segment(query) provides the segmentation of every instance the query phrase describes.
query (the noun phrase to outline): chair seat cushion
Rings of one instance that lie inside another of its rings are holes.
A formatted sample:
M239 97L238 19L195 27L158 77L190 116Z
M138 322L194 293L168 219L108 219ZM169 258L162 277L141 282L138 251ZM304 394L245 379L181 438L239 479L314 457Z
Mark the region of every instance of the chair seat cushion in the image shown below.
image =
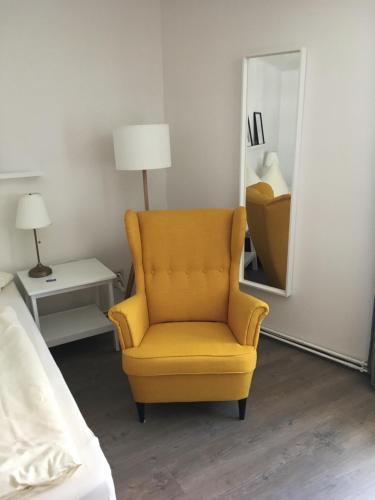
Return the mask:
M256 351L254 347L240 345L235 338L227 324L216 322L172 322L155 324L149 328L139 346L127 349L123 353L123 369L128 375L139 376L173 375L184 374L212 374L235 373L250 373L255 369L256 361Z

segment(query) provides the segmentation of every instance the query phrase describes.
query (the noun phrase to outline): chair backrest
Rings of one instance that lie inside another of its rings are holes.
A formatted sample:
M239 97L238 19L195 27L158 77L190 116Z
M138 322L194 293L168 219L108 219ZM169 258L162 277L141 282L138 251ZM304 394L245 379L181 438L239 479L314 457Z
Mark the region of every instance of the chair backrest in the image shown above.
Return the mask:
M231 287L238 288L239 265L246 224L246 213L244 207L234 209L206 209L150 211L141 212L126 211L125 222L129 245L132 253L135 272L137 292L145 293L148 307L150 323L178 321L227 321L229 294Z
M253 242L257 255L261 262L269 284L271 286L284 289L286 288L286 281L288 250L290 210L290 194L274 197L272 187L266 183L261 182L254 185L248 186L246 190L246 202L247 220L251 238Z

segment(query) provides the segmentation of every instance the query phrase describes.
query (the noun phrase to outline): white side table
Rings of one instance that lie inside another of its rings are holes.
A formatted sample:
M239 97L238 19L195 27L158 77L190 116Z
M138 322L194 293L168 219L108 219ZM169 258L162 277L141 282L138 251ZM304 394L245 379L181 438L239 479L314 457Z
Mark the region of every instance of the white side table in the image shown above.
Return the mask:
M109 307L114 304L113 281L116 276L113 272L96 259L94 258L60 264L52 267L52 274L42 278L29 278L27 269L17 273L20 282L29 300L29 304L35 321L39 328L48 346L50 347L111 331L113 331L115 348L119 350L117 335L113 325L99 308L99 293L97 295L97 303L65 311L39 316L37 304L37 299L45 297L93 287L97 287L97 292L102 285L107 287Z

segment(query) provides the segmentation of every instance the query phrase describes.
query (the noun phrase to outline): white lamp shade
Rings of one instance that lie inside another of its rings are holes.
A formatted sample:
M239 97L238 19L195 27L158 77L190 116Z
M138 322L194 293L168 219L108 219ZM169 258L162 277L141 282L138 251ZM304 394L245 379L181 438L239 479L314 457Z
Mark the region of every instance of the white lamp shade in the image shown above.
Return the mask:
M169 127L167 124L154 124L150 125L139 125L123 126L114 131L113 136L116 168L119 170L145 170L167 168L171 166L170 142Z
M38 193L29 193L21 197L18 203L18 206L16 220L16 227L20 229L36 229L45 227L51 224L51 222L42 196Z
M266 167L270 167L275 164L277 166L279 166L279 160L277 152L267 152L266 155L264 163L265 168Z

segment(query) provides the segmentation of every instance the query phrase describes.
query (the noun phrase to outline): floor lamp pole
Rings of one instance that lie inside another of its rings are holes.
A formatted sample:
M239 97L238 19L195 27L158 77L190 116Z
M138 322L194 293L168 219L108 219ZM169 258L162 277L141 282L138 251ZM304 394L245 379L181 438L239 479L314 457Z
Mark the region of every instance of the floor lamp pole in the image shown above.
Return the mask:
M144 202L145 210L148 211L149 209L148 185L147 172L147 170L142 170L143 186L144 198ZM134 268L133 264L131 264L126 291L125 299L126 297L126 299L130 297L134 286L135 276Z
M143 182L144 200L144 204L146 212L147 211L149 210L149 204L148 189L147 170L142 170Z

